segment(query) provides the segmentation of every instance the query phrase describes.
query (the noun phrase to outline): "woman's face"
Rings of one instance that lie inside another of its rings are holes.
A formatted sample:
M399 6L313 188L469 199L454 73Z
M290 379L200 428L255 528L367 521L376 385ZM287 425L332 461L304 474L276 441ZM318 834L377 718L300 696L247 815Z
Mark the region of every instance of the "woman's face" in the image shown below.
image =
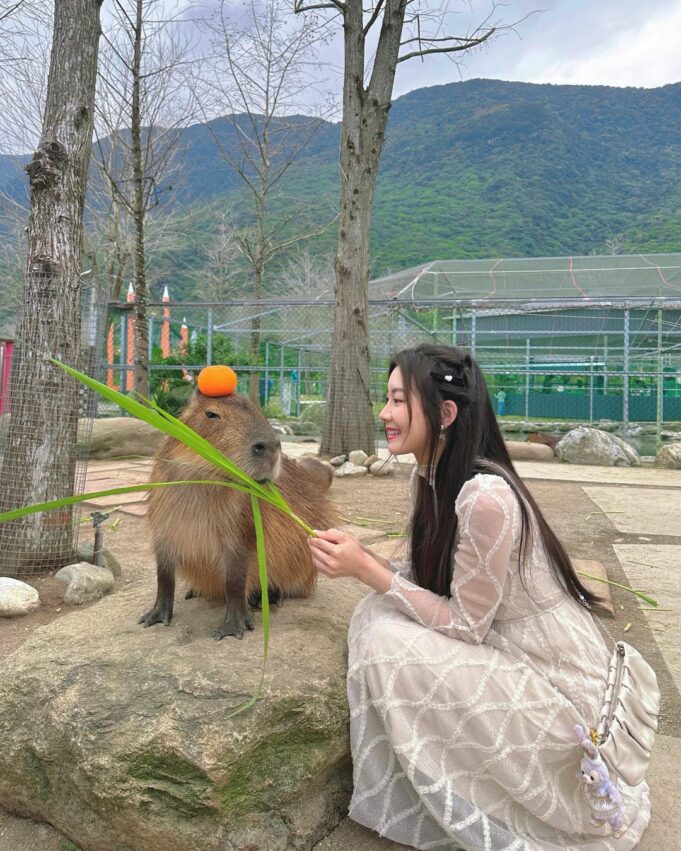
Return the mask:
M392 454L399 455L413 453L420 464L426 463L429 439L428 426L418 394L412 388L411 397L412 416L410 421L402 374L397 366L389 376L387 401L379 416L384 425L389 450Z

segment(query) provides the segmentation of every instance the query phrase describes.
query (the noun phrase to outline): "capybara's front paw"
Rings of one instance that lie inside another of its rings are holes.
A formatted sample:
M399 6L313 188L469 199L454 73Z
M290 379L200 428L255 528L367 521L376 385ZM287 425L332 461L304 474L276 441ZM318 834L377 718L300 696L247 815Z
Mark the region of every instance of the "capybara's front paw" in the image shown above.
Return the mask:
M238 639L242 639L244 634L244 630L254 630L254 624L249 615L238 614L231 614L225 618L223 622L213 633L213 638L218 641L227 636L233 636Z
M157 604L152 608L140 617L138 623L142 625L146 628L157 623L162 623L167 626L169 625L173 615L172 607L160 606Z

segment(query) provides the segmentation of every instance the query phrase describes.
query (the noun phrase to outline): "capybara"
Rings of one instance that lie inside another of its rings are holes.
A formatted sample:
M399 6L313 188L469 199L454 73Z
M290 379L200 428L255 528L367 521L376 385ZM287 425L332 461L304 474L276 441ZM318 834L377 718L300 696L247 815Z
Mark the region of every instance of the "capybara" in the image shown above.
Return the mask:
M150 491L148 516L157 563L157 596L153 607L140 618L141 625L169 624L173 613L176 572L190 584L189 596L200 595L210 599L226 600L225 618L212 635L218 640L229 634L242 639L245 629L254 629L247 602L260 600L255 534L250 495L240 491L215 485L179 485ZM320 463L310 460L304 465L281 455L281 443L265 417L249 399L237 394L219 397L206 397L197 390L180 418L257 481L274 480L294 513L314 528L327 528L336 522L335 512L326 493L330 480ZM314 590L316 578L303 529L277 509L261 500L269 581L268 598L278 601L285 597L306 597ZM169 436L157 450L149 481L230 480L226 474L175 439ZM313 464L322 471L316 476Z
M557 443L561 440L562 436L560 435L554 435L538 432L533 432L528 434L526 441L546 445L554 449Z

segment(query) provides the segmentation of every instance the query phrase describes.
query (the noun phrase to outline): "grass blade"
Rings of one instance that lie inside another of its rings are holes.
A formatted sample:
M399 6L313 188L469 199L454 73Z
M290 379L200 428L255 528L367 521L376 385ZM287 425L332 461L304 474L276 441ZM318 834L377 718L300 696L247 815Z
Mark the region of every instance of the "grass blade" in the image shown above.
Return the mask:
M592 574L581 571L577 571L578 574L586 578L602 582L619 588L627 591L635 595L653 607L659 606L658 601L642 592L625 585L612 580L603 578Z

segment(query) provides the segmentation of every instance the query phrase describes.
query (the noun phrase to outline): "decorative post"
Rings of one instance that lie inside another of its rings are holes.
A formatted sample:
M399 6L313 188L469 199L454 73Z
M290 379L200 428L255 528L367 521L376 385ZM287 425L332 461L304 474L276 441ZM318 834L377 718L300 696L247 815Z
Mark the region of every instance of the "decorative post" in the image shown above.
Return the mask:
M166 358L170 355L170 308L164 305L163 310L163 317L161 329L160 346L163 359ZM163 292L162 302L166 305L170 302L168 287L166 285Z
M127 321L126 348L126 372L125 383L126 391L130 393L134 388L134 353L135 339L134 314L132 309L130 309ZM135 303L135 294L132 282L130 282L126 299L127 303Z

